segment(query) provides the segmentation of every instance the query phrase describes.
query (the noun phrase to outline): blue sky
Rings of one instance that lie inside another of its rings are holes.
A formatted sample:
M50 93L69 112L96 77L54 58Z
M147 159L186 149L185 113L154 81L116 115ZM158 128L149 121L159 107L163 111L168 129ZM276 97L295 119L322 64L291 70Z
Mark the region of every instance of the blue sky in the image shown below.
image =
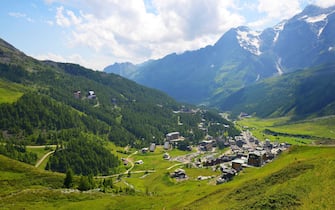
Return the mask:
M180 53L184 51L196 49L214 44L229 28L246 25L256 30L261 30L267 27L271 27L283 20L290 17L299 12L308 4L314 4L324 7L335 5L335 0L142 0L106 0L102 1L92 0L1 0L0 15L0 38L4 39L25 53L38 59L49 59L57 61L78 63L86 67L101 70L106 66L115 62L130 61L134 63L139 63L149 59L155 59L174 52Z

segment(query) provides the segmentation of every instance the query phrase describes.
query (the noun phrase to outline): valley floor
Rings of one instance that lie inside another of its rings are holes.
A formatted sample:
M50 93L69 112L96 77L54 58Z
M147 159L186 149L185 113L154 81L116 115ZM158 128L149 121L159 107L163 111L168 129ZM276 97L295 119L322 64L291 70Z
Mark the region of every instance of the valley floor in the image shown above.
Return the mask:
M48 172L30 165L24 164L0 155L0 209L252 209L335 209L335 197L331 196L335 189L335 147L331 145L311 146L306 145L320 140L316 139L302 138L298 140L289 136L275 136L262 133L266 128L276 132L307 135L311 121L289 124L280 123L284 119L266 120L248 119L236 122L246 129L250 130L259 138L270 138L275 141L282 141L291 140L292 146L281 154L272 162L261 167L251 167L243 169L232 181L219 185L215 185L215 179L198 180L198 176L209 177L216 177L221 174L211 167L197 168L190 167L188 161L197 151L187 152L175 150L168 151L172 161L165 160L163 156L165 152L162 147L157 147L156 151L145 153L130 151L126 154L116 153L129 163L122 172L112 177L113 187L108 189L103 193L101 188L85 192L81 192L74 189L62 189L64 174ZM313 121L315 130L313 136L329 138L322 135L328 129L332 129L334 118ZM177 180L169 176L176 168L182 168L189 177L184 180ZM109 177L96 177L97 185ZM39 154L40 159L49 151L45 150L43 154ZM173 161L178 159L183 159L184 163ZM134 164L140 160L144 164ZM222 153L228 152L223 149ZM35 150L42 150L40 147ZM118 150L113 148L114 152Z
M2 191L0 197L0 209L7 209L117 209L240 209L248 209L252 207L258 209L267 209L271 208L282 209L335 209L335 198L331 196L335 185L335 170L333 166L335 162L335 147L294 146L285 152L275 161L260 168L249 168L244 170L230 182L220 185L214 185L207 181L198 181L191 179L181 182L173 181L166 173L167 165L163 161L161 166L155 164L156 172L143 177L143 174L134 174L129 177L122 177L123 182L119 182L119 188L123 183L128 183L135 187L136 192L130 196L121 192L117 194L113 193L104 193L92 191L83 193L74 190L54 189L59 187L51 185L62 181L63 175L45 172L1 156L0 161L2 166L0 183ZM184 169L190 174L195 173L192 169ZM153 154L152 159L158 156ZM51 184L45 184L51 180Z

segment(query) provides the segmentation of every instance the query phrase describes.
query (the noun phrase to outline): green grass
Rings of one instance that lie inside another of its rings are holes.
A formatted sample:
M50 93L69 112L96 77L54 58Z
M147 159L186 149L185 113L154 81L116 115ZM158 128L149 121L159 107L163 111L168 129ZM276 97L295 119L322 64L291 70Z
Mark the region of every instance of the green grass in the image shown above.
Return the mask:
M35 164L46 154L51 151L55 149L51 147L47 149L44 147L39 148L31 147L27 146L29 147L26 147L26 149L29 153L30 152L37 154L37 160ZM48 157L40 164L38 168L44 170L50 157L50 156Z
M290 118L286 117L280 118L262 119L256 118L246 118L237 122L239 126L245 129L249 129L258 139L262 140L269 139L273 141L283 142L287 142L293 144L298 144L298 145L315 143L316 140L328 139L334 139L335 129L335 116L330 116L325 118L318 118L295 122L290 122ZM264 132L267 129L280 134L276 136L264 133Z
M63 174L46 172L28 165L0 156L0 185L1 189L0 198L0 209L128 209L248 209L252 208L259 209L335 209L335 197L331 195L335 185L335 170L333 166L335 162L335 147L297 146L293 146L290 150L286 151L273 162L260 168L246 168L230 182L220 185L214 185L212 180L196 181L197 176L202 175L206 176L218 174L209 169L194 169L181 166L189 176L188 180L179 182L169 177L168 173L175 169L167 170L167 168L177 162L167 161L162 158L163 151L159 147L154 153L141 154L139 153L131 157L135 160L142 159L145 164L136 166L133 171L149 168L154 168L156 172L146 174L131 174L129 178L125 174L119 183L114 177L114 188L125 187L127 183L135 187L135 194L131 195L93 192L87 193L64 193L60 188L64 178ZM174 151L168 152L179 154L184 152Z
M231 182L227 184L210 195L206 195L202 199L189 203L189 207L194 206L194 209L201 209L206 207L210 209L248 209L252 208L261 209L296 209L333 209L335 206L335 198L327 196L327 193L331 193L331 189L335 182L334 174L335 170L329 165L335 161L334 148L310 147L299 147L295 146L289 151L279 157L276 161L261 168L252 168L245 170Z
M22 87L19 85L12 83L6 82L2 80L0 80L0 104L3 103L13 103L17 101L23 94L22 90L21 92Z

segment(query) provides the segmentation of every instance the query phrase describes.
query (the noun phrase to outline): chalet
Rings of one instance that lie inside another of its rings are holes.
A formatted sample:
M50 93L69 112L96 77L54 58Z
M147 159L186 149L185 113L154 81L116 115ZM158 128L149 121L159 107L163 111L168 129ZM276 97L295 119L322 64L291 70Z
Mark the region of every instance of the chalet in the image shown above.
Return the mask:
M180 133L178 132L172 132L167 134L166 135L166 139L167 141L171 141L178 140L180 137Z
M248 159L248 165L259 167L263 165L266 160L266 152L264 151L255 151L250 153L249 152Z
M79 90L75 91L74 92L74 98L79 99L81 98L81 91Z
M178 168L180 169L177 169L172 173L170 175L171 178L182 179L188 178L187 177L187 176L185 172L185 170Z
M203 151L212 151L213 146L215 142L215 140L204 140L202 141L201 141L199 145L199 149Z
M236 141L236 145L241 148L242 147L244 143L243 139L237 139Z
M149 151L152 152L154 152L156 148L156 144L155 143L151 143L150 148L149 146Z
M250 115L246 113L242 112L241 112L239 116L239 118L251 117L250 116Z
M186 140L185 139L185 138L179 135L181 134L178 132L172 132L167 134L166 135L166 140L174 146L176 147L178 144L178 142Z
M164 143L164 147L163 145L164 150L168 150L172 147L171 146L169 141L165 141Z
M149 148L142 148L141 151L143 153L147 153L149 150Z
M263 143L263 148L266 149L270 149L270 151L273 147L273 145L268 138L267 140L266 138L264 145Z
M164 153L163 158L163 159L168 160L171 158L169 154L168 153Z
M89 90L91 91L88 91L87 98L90 99L96 99L96 96L94 91L93 90Z
M220 184L226 182L231 181L236 174L237 173L235 169L233 169L221 168L222 174L216 181L216 184Z
M236 170L238 172L242 170L242 166L245 162L244 160L240 159L236 159L232 161L232 168Z

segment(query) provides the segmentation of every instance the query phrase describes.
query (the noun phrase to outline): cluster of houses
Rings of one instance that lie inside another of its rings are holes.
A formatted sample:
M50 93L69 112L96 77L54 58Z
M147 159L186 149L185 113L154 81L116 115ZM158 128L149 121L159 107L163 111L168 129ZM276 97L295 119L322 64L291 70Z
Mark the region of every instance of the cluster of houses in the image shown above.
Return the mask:
M180 141L184 141L185 139L182 135L181 137L179 132L172 132L167 134L166 135L166 141L165 141L163 146L164 150L169 150L174 146ZM156 148L156 144L155 143L151 143L149 147L142 148L141 151L142 153L146 153L150 151L150 152L154 152Z
M221 174L215 183L220 184L229 181L242 170L247 167L260 167L272 160L291 145L286 143L280 143L272 142L267 139L263 142L261 142L257 139L248 131L244 131L241 136L235 136L234 138L222 139L215 139L209 136L205 137L207 138L198 144L198 154L209 154L200 158L195 158L192 163L193 167L207 167L220 168ZM214 155L218 141L222 141L225 146L230 148L230 152L217 156ZM170 142L179 138L178 132L168 134L166 139ZM163 159L170 160L170 156L165 152ZM176 178L180 172L175 172L169 176ZM203 180L202 176L199 180Z
M93 90L89 90L86 95L86 98L89 99L96 99L96 95L94 91ZM73 92L74 98L79 99L83 98L82 97L81 91L79 90Z
M263 142L261 142L257 139L251 135L250 131L244 131L241 136L237 136L233 138L230 138L224 141L225 146L230 147L231 151L229 154L225 154L215 157L213 155L209 155L203 158L204 159L195 163L198 167L207 166L212 166L219 165L221 170L222 174L217 180L217 184L229 181L239 172L246 167L260 167L267 163L271 161L278 155L283 151L287 149L291 145L286 143L280 143L272 142L267 139ZM199 148L202 150L210 151L215 146L216 140L207 141L207 140L200 143Z
M193 154L196 156L188 157L184 157L179 160L175 158L171 158L169 154L166 151L162 157L166 160L174 160L182 162L187 160L188 163L192 159L191 163L193 167L208 167L219 168L222 173L215 183L220 184L229 181L242 170L246 167L260 167L272 160L283 151L287 149L290 145L286 143L280 143L272 142L267 139L263 142L261 142L257 139L248 131L243 131L240 136L230 137L226 139L215 139L210 136L206 136L205 140L201 141L197 147L198 152ZM184 137L180 136L180 132L173 132L166 134L166 140L164 143L163 148L167 150L171 149L177 143L184 140ZM169 176L183 181L187 176L183 169L178 169L169 175ZM217 156L215 153L218 143L230 148L229 152L225 152L224 154ZM150 152L154 152L156 147L155 143L152 143L149 148L142 148L142 153ZM199 180L203 180L205 178L200 176ZM194 158L198 156L202 156L199 158ZM204 156L203 154L208 154Z

